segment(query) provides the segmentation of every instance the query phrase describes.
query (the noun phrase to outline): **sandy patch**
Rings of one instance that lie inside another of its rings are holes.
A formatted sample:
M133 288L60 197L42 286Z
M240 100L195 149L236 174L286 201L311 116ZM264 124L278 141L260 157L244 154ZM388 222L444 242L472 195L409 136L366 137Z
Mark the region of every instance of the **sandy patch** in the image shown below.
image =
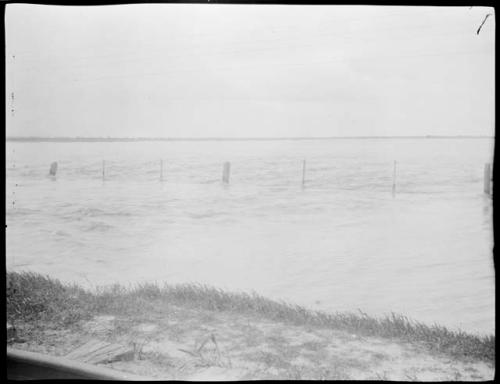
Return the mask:
M101 334L110 332L115 329L115 316L109 316L106 315L102 316L96 316L93 320L86 322L82 325L82 329L90 333L97 334L101 333Z
M134 331L146 334L151 334L157 330L158 329L158 325L150 323L142 323L132 328Z
M91 337L100 337L114 343L134 346L136 352L133 361L120 361L106 365L112 368L158 379L211 381L281 379L287 380L300 379L430 381L481 381L494 379L494 367L484 362L465 362L430 353L421 347L406 343L376 338L360 337L338 331L296 326L236 314L211 312L204 315L202 310L198 316L191 310L182 313L180 308L177 320L171 318L145 322L138 319L109 316L98 316L78 327L65 330L48 330L37 336L37 342L12 345L16 348L63 356Z

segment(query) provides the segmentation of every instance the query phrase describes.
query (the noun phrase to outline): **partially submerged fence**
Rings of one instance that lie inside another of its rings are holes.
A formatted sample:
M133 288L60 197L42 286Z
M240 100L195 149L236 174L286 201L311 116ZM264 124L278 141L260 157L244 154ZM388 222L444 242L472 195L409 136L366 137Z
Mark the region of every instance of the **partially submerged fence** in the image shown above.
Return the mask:
M487 195L492 196L492 168L491 163L487 163L484 165L483 186L483 192ZM222 164L222 182L225 184L229 184L230 178L231 163L227 161ZM392 188L392 195L395 196L397 187L397 161L393 161ZM52 162L50 166L49 174L54 180L58 169L58 162ZM165 182L164 173L164 167L163 160L160 158L159 165L159 178L160 182ZM304 159L302 163L302 187L306 187L306 160ZM106 161L102 160L102 180L106 181Z

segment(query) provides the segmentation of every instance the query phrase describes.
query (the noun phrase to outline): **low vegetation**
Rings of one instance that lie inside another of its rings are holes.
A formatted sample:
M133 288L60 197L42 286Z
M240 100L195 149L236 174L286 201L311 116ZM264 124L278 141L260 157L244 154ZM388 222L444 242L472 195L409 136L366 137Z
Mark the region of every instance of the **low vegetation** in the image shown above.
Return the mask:
M370 336L418 344L423 346L431 352L441 353L456 359L477 360L495 364L495 337L473 335L460 331L451 331L440 325L429 326L409 319L404 316L395 314L382 318L371 317L364 313L329 313L309 310L300 306L271 300L255 294L233 293L210 287L190 284L174 285L143 284L130 287L115 285L91 292L76 285L66 285L57 280L37 274L22 272L7 272L7 320L12 324L28 324L32 327L52 324L54 328L70 326L79 321L90 319L97 315L108 314L119 316L153 316L177 307L187 308L191 311L218 313L218 312L235 313L242 315L255 315L268 320L298 326L332 329L366 337Z

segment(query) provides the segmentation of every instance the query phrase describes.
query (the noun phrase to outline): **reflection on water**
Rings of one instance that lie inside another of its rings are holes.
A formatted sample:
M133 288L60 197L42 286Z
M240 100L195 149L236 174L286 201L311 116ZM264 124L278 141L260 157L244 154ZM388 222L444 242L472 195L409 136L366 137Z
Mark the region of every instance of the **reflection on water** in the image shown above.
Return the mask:
M6 143L16 151L7 151L7 269L38 271L68 281L76 281L88 287L117 282L157 281L205 283L232 290L254 291L271 297L329 311L358 310L380 315L394 311L431 324L435 322L479 333L494 332L494 272L492 260L492 201L482 193L483 163L491 161L492 141L488 140L377 140L271 142L53 143ZM230 184L222 185L222 163L231 160ZM46 178L51 161L59 161L57 181ZM396 197L391 195L394 158L398 161ZM302 186L302 159L307 159L306 186ZM159 158L163 160L163 183L159 178ZM106 181L102 180L102 159L106 161Z

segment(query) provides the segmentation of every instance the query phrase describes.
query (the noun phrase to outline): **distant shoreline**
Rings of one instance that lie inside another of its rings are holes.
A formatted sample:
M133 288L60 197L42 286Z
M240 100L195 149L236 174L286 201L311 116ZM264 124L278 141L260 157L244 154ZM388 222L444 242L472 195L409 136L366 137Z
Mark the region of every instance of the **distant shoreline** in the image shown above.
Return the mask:
M241 138L231 137L214 137L192 138L185 138L139 137L134 138L106 137L17 137L6 137L6 142L134 142L157 141L296 141L319 140L334 140L379 139L494 139L494 136L472 136L467 135L449 136L428 135L424 136L344 136L322 137L245 137Z

